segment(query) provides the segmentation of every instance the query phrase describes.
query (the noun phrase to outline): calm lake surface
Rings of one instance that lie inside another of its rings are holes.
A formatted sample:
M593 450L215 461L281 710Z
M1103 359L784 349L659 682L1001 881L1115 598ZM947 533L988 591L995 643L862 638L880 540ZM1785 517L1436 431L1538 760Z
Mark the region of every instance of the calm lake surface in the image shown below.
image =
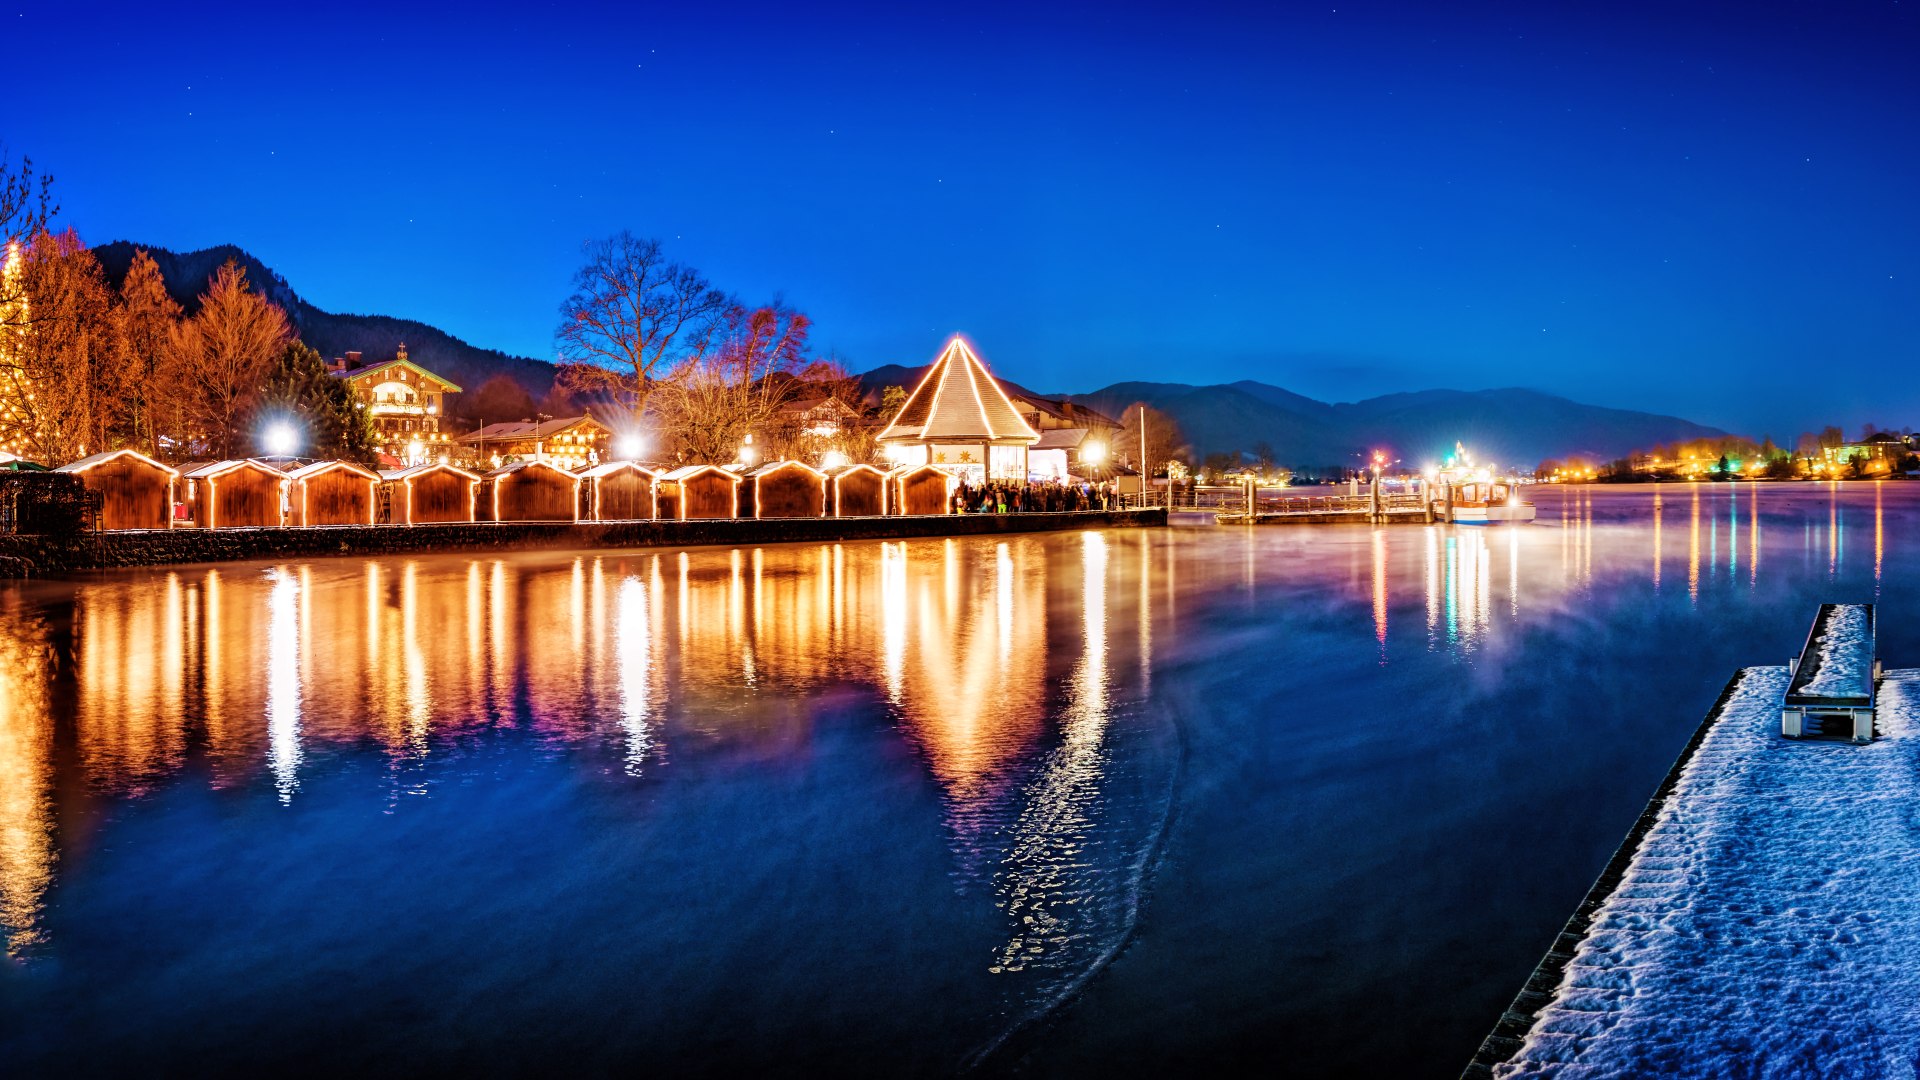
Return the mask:
M0 585L0 1069L11 1076L283 1070L772 1072L1130 1074L1211 1069L1364 1076L1455 1076L1581 897L1734 669L1795 654L1819 600L1878 600L1888 663L1919 664L1920 483L1539 489L1533 526L1179 528L881 543L236 564Z

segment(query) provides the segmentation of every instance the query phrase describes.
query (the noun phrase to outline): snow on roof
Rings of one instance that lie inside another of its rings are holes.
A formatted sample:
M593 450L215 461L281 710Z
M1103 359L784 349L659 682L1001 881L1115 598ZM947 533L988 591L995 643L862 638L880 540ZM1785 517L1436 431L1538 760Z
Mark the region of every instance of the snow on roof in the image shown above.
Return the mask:
M377 474L363 466L353 462L337 460L324 460L307 463L287 470L289 478L302 479L338 468L342 468L359 473L369 478L375 478Z
M535 459L523 459L497 467L484 476L489 479L509 475L519 471L535 468L546 469L571 479L578 479L577 475L551 462Z
M335 377L346 379L357 379L390 367L400 366L443 385L445 392L458 393L463 389L444 377L428 370L401 355L388 360L348 370L335 370L330 373Z
M1090 433L1086 428L1068 428L1066 429L1053 429L1041 432L1038 441L1034 444L1033 449L1067 449L1078 448Z
M665 474L662 478L671 481L679 482L707 472L717 473L737 482L741 481L741 476L717 465L707 464L697 464L679 467Z
M211 478L235 471L250 468L270 473L276 476L282 476L281 471L263 462L252 459L228 459L219 461L196 463L183 467L181 475L190 478Z
M960 337L955 336L879 437L881 441L910 439L944 441L975 439L1031 443L1039 437L1014 408L981 361Z
M575 474L584 478L602 477L630 469L645 474L650 477L657 477L661 474L654 469L635 461L623 461L606 462L580 470Z
M132 457L146 464L176 475L178 471L132 449L121 449L95 454L59 467L51 471L67 473L77 473L122 457Z
M1789 682L1786 667L1748 668L1664 803L1619 884L1597 910L1559 985L1513 1058L1493 1070L1496 1077L1878 1076L1909 1072L1920 1047L1920 897L1912 870L1920 861L1920 830L1913 822L1920 784L1920 669L1886 672L1879 701L1880 740L1864 746L1800 743L1779 736L1779 701Z
M597 427L601 426L588 415L581 415L536 422L531 421L503 422L488 425L460 437L460 441L469 442L522 439L544 439L584 423L591 423Z
M386 479L411 479L423 474L438 470L442 470L456 474L472 481L480 479L478 474L447 464L436 462L432 462L395 470L382 470L380 475Z
M747 476L756 477L787 469L797 468L818 476L825 476L821 470L798 460L784 459L764 464L747 472Z

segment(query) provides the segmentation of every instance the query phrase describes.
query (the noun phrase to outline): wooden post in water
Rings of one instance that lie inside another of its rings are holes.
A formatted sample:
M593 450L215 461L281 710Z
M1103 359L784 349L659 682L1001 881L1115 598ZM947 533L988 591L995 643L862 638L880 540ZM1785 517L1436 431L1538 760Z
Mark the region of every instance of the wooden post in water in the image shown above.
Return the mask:
M1257 484L1255 480L1249 479L1244 482L1245 492L1245 510L1249 524L1256 523L1257 513Z
M1370 521L1377 523L1385 520L1382 506L1380 484L1380 473L1376 470L1373 475L1369 491L1369 507Z
M1443 506L1445 523L1454 523L1454 491L1452 481L1447 481L1444 486L1444 502Z

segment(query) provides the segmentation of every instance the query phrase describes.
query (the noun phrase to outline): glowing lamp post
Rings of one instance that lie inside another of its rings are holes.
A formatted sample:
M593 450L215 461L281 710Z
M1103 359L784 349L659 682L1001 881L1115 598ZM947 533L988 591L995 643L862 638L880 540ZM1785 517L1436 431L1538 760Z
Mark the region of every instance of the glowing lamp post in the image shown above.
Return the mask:
M755 460L757 455L756 448L752 445L753 439L751 432L745 436L743 444L739 452L739 459L742 464L751 466Z
M263 434L261 442L268 455L275 457L290 457L299 449L298 434L290 423L277 422L270 425Z
M628 434L620 437L615 444L615 451L620 460L635 461L639 459L643 449L643 441L638 434Z
M836 449L827 451L822 457L822 468L837 469L848 465L848 459L846 454Z

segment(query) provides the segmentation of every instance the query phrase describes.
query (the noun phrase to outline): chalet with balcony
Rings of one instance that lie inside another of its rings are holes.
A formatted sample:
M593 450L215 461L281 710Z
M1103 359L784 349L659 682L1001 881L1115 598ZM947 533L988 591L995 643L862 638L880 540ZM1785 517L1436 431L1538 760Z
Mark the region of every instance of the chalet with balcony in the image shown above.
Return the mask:
M379 451L394 460L410 466L443 459L452 450L452 439L445 422L445 395L461 392L462 388L410 361L403 343L391 360L363 366L360 352L349 352L329 363L331 375L346 380L360 406L367 411Z

